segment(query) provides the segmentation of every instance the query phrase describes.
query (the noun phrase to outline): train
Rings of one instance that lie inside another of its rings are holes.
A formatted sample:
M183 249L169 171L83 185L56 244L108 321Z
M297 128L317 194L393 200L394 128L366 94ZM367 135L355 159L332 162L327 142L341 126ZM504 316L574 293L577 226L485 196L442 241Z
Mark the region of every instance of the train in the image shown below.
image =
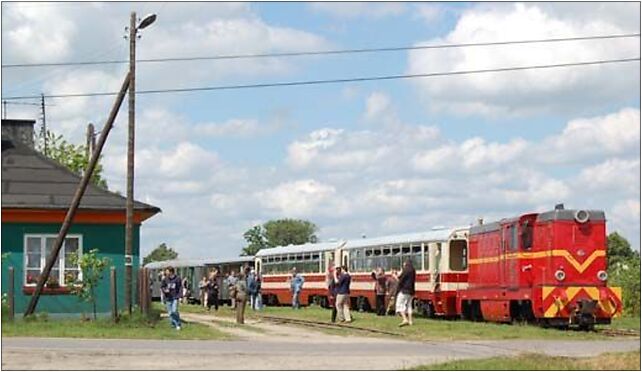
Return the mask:
M313 304L328 306L326 275L329 266L346 265L352 277L350 298L353 309L368 311L375 303L374 281L370 273L377 267L381 267L389 274L392 269L400 269L404 261L411 260L416 270L415 310L428 317L459 318L475 321L508 322L532 322L547 327L563 327L576 326L583 329L591 329L597 324L607 324L622 313L621 288L608 286L606 226L605 212L598 210L574 210L558 205L555 209L540 213L529 213L488 223L481 221L475 226L452 228L438 228L418 233L278 247L260 250L254 257L254 267L262 276L262 294L264 303L269 305L290 304L289 279L294 267L306 279L299 299L302 305Z
M199 291L199 282L203 277L208 276L209 272L218 269L221 275L216 279L219 281L219 303L231 303L228 291L228 283L227 278L232 271L237 273L246 268L254 265L255 260L255 256L240 256L223 259L199 259L177 260L170 260L154 262L149 263L143 266L149 271L151 287L151 299L157 301L161 299L160 288L160 283L164 269L170 266L175 268L178 275L182 278L186 278L188 283L188 288L187 303L200 304Z

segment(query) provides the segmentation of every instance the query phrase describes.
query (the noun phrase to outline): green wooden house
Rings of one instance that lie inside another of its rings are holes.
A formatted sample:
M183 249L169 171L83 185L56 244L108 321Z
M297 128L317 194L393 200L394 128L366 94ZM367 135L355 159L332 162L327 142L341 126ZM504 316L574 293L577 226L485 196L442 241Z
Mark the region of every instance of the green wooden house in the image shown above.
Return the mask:
M79 182L80 177L65 167L39 153L33 146L33 120L2 120L2 160L1 181L2 211L1 215L2 287L2 293L8 293L8 267L14 267L15 310L17 314L24 312L37 282ZM73 252L86 252L92 249L98 249L100 254L110 259L110 265L117 268L118 305L122 308L124 304L125 238L125 211L126 199L120 195L90 184L85 193L56 263L37 306L36 312L46 312L53 315L91 313L91 305L82 302L70 292L72 279L80 274L78 268L70 264L69 255ZM134 203L133 276L136 280L139 266L139 240L141 223L161 211L157 207L139 202ZM110 312L109 275L107 270L98 291L97 311L104 314ZM136 293L135 281L132 293Z

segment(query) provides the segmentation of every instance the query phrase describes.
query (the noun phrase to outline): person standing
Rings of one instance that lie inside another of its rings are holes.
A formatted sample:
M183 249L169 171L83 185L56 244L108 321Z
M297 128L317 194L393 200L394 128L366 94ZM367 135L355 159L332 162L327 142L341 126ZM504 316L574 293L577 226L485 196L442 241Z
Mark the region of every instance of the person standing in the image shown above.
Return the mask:
M182 290L181 285L182 282L180 277L175 274L175 270L172 266L165 268L165 277L161 283L161 292L164 293L164 298L167 311L170 320L170 324L177 330L181 330L181 324L180 315L178 311L178 305L181 295Z
M247 299L247 284L244 272L242 270L239 274L238 279L235 285L236 312L236 322L239 324L244 324L244 315L245 307Z
M337 312L336 301L336 282L334 276L334 270L329 266L326 276L326 286L328 291L327 294L328 302L328 306L330 306L332 310L331 319L332 323L336 323Z
M208 298L208 294L207 289L208 280L207 276L203 276L200 282L199 283L199 300L201 304L205 307L207 307Z
M352 322L350 314L350 289L351 277L347 271L347 267L343 266L344 267L337 266L335 269L336 277L335 275L336 285L336 305L339 321L348 323Z
M218 274L218 270L211 273L208 279L206 288L207 294L207 308L209 312L214 305L216 311L218 311L218 304L219 300L218 299L219 295Z
M227 279L228 285L228 292L231 304L231 308L235 310L236 298L236 292L235 287L236 289L237 278L234 270L232 270Z
M188 302L188 298L190 294L189 291L189 282L187 278L186 277L182 279L181 285L182 287L182 291L181 302L185 304Z
M250 302L250 306L252 310L256 310L256 304L257 284L256 275L254 269L253 271L252 269L247 277L247 289L249 297Z
M255 302L256 306L256 310L261 310L263 306L262 303L262 296L261 292L262 280L262 276L259 271L256 273L257 289L256 300Z
M396 300L398 284L398 273L396 269L393 269L390 276L387 278L386 287L386 294L388 302L386 308L386 314L393 314L394 316L395 310Z
M292 309L300 309L300 295L303 285L305 281L304 277L298 273L297 274L296 268L293 268L292 271L291 283L290 283L292 295Z
M370 274L375 281L375 285L376 305L377 316L381 316L385 315L385 311L386 283L386 277L384 272L382 268L378 267L375 271Z
M408 325L412 325L412 303L415 293L415 285L416 273L411 261L412 260L407 260L404 265L401 275L399 277L398 292L396 303L396 311L402 316L402 322L398 325L401 327Z

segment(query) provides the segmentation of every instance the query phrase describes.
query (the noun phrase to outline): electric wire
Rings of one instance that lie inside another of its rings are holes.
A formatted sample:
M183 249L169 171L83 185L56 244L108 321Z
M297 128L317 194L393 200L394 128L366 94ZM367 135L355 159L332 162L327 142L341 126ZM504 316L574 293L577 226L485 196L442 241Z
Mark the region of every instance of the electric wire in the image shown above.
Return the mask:
M173 88L146 90L140 90L135 93L138 95L208 91L230 90L259 88L300 86L374 81L425 78L443 76L465 75L474 74L543 69L596 65L640 61L640 56L632 58L624 58L608 60L600 60L540 65L519 66L483 69L425 73L392 75L359 77L318 80L312 80L266 83L245 84L202 87L180 88ZM66 98L83 97L114 96L118 92L94 92L92 93L48 94L44 98ZM36 96L17 96L2 98L4 100L20 100L40 98L40 94Z
M332 55L364 53L390 52L412 50L433 49L456 48L485 46L542 43L576 41L610 39L640 37L641 33L630 33L628 34L598 35L590 36L557 38L522 40L481 42L473 43L443 44L391 47L369 48L345 49L339 50L309 51L274 53L245 54L231 55L205 56L185 57L175 57L140 59L135 62L139 63L157 63L187 61L212 60L226 60L260 58L293 57L323 55ZM105 60L101 61L86 61L43 63L32 63L2 64L2 69L17 68L47 67L64 66L98 65L113 64L125 64L130 62L127 60Z

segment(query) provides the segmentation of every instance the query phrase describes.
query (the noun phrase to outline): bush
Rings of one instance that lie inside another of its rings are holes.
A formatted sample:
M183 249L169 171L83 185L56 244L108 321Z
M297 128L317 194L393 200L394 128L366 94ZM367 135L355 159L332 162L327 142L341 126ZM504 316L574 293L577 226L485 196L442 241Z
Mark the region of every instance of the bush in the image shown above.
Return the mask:
M611 269L611 280L609 281L609 285L623 288L622 289L623 311L625 315L640 317L640 312L641 288L640 283L641 279L640 272L640 261L636 257L622 262Z

